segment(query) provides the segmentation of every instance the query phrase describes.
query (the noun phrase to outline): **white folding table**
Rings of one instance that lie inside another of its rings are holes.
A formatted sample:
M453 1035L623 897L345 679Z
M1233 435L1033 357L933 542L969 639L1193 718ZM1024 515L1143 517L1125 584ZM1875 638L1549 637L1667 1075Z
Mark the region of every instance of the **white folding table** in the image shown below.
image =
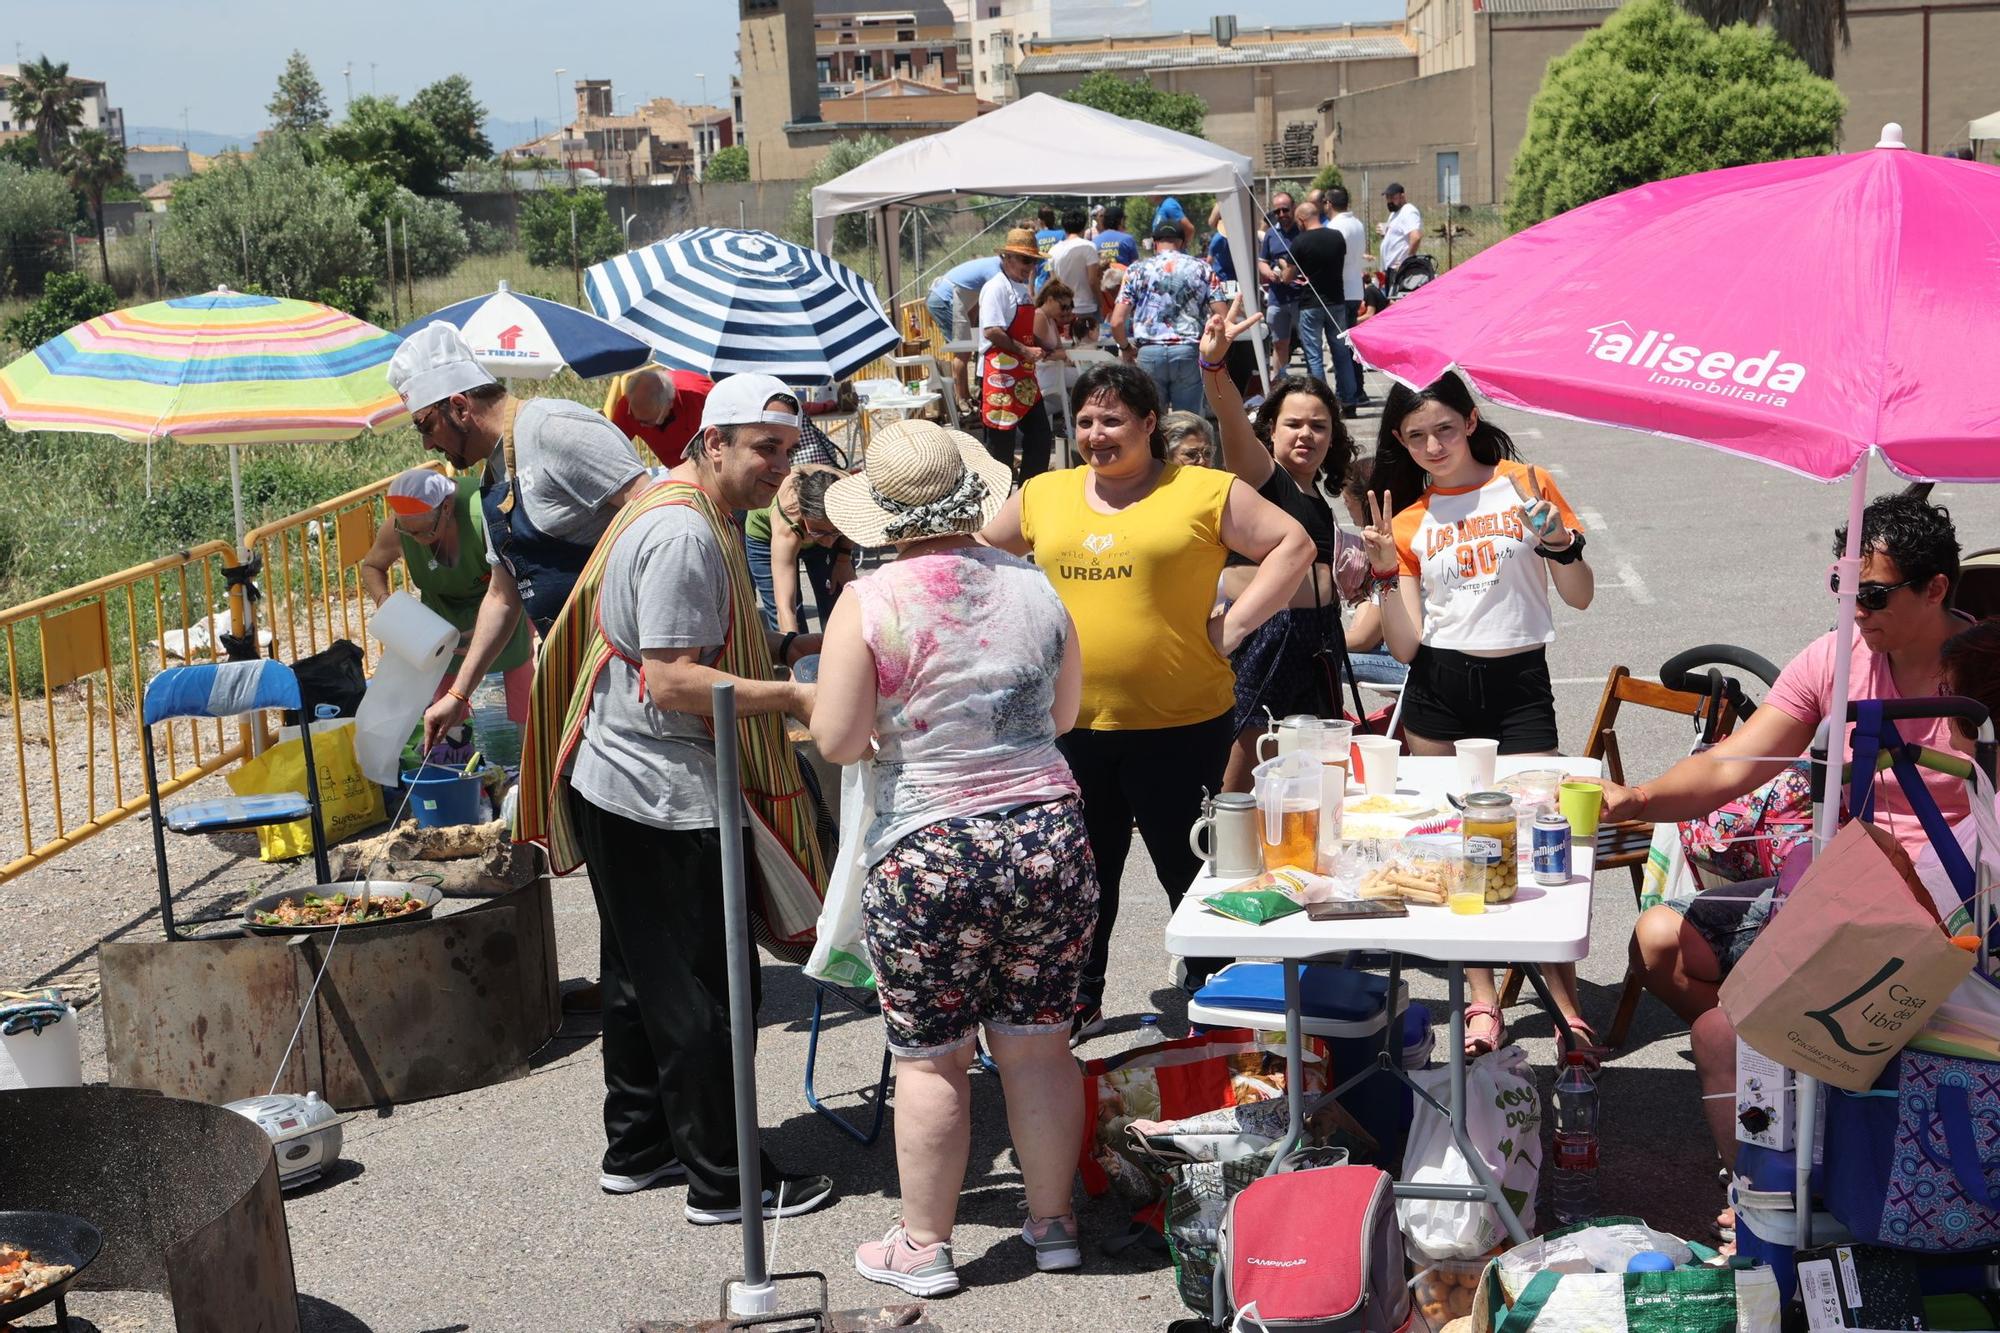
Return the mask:
M1396 1184L1399 1197L1492 1202L1516 1244L1528 1239L1519 1219L1468 1137L1464 1043L1464 969L1467 965L1520 964L1551 1012L1566 1043L1571 1037L1549 999L1537 965L1577 961L1589 953L1594 838L1574 838L1570 882L1560 886L1538 886L1524 870L1515 900L1477 915L1455 915L1444 907L1410 906L1407 917L1313 922L1304 911L1259 926L1206 911L1205 898L1235 883L1206 874L1196 880L1167 925L1166 949L1176 956L1272 959L1283 962L1289 1123L1287 1153L1304 1142L1305 1117L1299 964L1348 952L1380 952L1447 964L1449 987L1449 1105L1441 1108L1479 1184L1472 1186ZM1424 797L1446 810L1445 791L1456 789L1457 759L1405 757L1399 762L1398 792ZM1501 756L1495 775L1559 766L1570 776L1599 777L1599 761L1572 757ZM1400 1067L1391 1059L1364 1073L1401 1077Z

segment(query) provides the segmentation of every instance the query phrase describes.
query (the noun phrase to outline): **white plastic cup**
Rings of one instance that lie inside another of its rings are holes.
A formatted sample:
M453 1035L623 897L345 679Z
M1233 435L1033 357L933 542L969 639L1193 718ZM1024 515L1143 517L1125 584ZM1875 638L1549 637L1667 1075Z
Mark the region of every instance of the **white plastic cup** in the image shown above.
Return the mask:
M1354 745L1360 756L1362 765L1364 791L1371 795L1390 795L1395 793L1398 761L1402 742L1390 737L1364 736L1355 738Z
M1491 789L1495 780L1498 741L1493 739L1463 739L1455 742L1459 781L1461 793L1466 793Z

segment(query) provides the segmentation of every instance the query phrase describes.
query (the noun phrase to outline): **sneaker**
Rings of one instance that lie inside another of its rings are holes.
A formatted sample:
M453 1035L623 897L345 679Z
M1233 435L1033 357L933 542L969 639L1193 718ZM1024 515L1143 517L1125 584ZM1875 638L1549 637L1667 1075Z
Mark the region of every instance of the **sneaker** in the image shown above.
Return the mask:
M920 1245L911 1240L900 1222L890 1228L881 1241L865 1243L857 1247L854 1262L856 1271L865 1278L895 1287L913 1296L925 1298L952 1294L961 1288L949 1241Z
M666 1182L679 1183L686 1179L686 1170L678 1160L671 1159L652 1171L636 1175L627 1175L605 1172L600 1175L600 1187L605 1192L613 1194L628 1194L638 1192Z
M1092 1002L1079 1003L1073 1017L1072 1034L1069 1043L1072 1049L1092 1037L1102 1033L1106 1027L1106 1022L1101 1004Z
M762 1194L762 1215L765 1220L794 1217L815 1211L831 1201L834 1186L831 1179L822 1175L799 1177L782 1177L775 1188L766 1188ZM690 1203L684 1207L685 1220L694 1225L737 1224L743 1219L740 1207L702 1208Z
M1075 1270L1081 1268L1082 1260L1076 1220L1073 1214L1068 1216L1042 1219L1029 1218L1022 1226L1021 1240L1035 1251L1037 1267L1042 1272Z

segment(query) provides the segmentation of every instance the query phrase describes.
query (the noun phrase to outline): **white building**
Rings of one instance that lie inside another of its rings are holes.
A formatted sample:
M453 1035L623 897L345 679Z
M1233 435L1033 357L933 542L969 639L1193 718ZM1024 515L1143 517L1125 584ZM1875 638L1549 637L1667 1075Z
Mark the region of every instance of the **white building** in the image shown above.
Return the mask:
M981 99L997 103L1011 102L1019 95L1014 75L1023 42L1032 38L1054 36L1054 0L970 0L971 16L960 38L960 68L973 70L972 91Z
M121 145L125 139L125 126L122 109L109 105L106 85L101 81L72 76L72 82L82 99L82 118L78 129L102 131ZM20 64L0 64L0 133L33 130L32 119L17 112L9 98L10 87L20 77Z

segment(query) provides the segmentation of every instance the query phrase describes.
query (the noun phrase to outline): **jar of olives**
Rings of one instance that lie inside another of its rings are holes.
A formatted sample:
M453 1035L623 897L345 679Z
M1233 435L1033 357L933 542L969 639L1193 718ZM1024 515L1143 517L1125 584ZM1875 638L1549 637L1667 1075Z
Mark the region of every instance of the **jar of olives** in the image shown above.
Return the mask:
M1514 898L1518 883L1518 836L1513 797L1504 791L1472 792L1463 798L1462 833L1467 887L1474 882L1482 883L1486 903L1504 903Z

